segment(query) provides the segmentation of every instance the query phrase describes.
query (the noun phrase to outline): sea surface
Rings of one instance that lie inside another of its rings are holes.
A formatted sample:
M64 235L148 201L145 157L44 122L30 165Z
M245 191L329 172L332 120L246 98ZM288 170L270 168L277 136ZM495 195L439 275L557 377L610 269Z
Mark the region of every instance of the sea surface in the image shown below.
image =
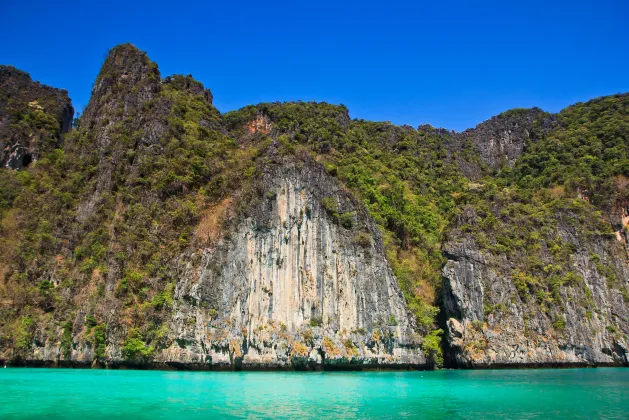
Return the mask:
M629 368L453 371L397 372L195 372L13 368L0 369L0 419L35 418L57 419L126 418L138 419L217 418L443 418L449 419L464 418L629 418Z

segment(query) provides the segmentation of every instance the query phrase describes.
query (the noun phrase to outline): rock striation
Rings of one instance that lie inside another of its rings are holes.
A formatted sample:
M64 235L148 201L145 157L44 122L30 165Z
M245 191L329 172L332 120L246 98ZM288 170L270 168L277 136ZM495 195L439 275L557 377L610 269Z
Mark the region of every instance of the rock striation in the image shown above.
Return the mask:
M474 368L485 367L596 366L629 365L629 345L625 334L629 312L629 306L623 296L623 284L629 276L629 267L624 246L614 239L601 238L587 243L575 233L575 229L565 225L559 225L560 234L577 249L571 259L572 267L578 279L553 291L549 288L530 296L526 286L514 275L513 264L505 256L482 252L472 238L459 237L444 244L444 254L447 260L443 268L443 308L446 321L450 366ZM611 284L614 279L622 279L621 283ZM546 299L553 299L554 304L549 306Z
M277 153L278 141L274 141L259 167L260 178L250 187L236 187L216 205L203 211L212 220L212 234L197 233L194 245L172 259L160 261L162 279L172 279L172 295L156 277L135 280L129 262L120 256L136 254L136 242L122 244L124 234L111 226L109 207L113 218L134 218L137 210L164 206L173 191L202 200L172 180L175 174L167 174L162 196L147 185L146 174L178 135L188 136L192 122L179 123L194 113L194 125L210 141L234 144L216 118L211 92L189 76L171 76L162 80L156 65L135 47L127 44L112 48L94 84L91 100L82 117L79 130L67 147L91 168L77 201L76 217L57 253L56 261L77 259L72 248L91 237L99 225L107 225L108 255L88 276L75 272L71 274L86 284L69 309L72 322L64 324L73 341L64 345L60 325L30 327L34 344L19 355L3 352L17 364L77 366L81 365L213 369L305 369L424 368L429 365L421 349L422 337L385 256L381 234L366 209L323 166L307 156L289 158ZM161 325L150 349L143 341L133 342L135 317ZM141 304L145 313L129 312L129 290L133 281L142 282L146 302ZM146 235L147 246L159 241L159 231ZM89 287L100 287L99 298L89 298ZM58 277L59 265L54 264L45 276ZM128 343L138 343L140 350L130 355ZM158 296L168 296L164 305L153 304ZM175 201L173 212L191 203ZM243 141L256 141L249 132Z
M629 260L628 247L629 159L618 159L625 153L627 102L624 95L598 99L593 106L575 107L575 115L549 114L537 108L510 110L462 133L422 125L417 128L351 119L346 106L312 102L259 104L223 115L212 105L213 93L189 75L161 76L157 65L133 45L124 44L111 49L95 82L88 107L74 128L70 128L73 111L67 92L34 83L26 72L0 65L0 360L15 365L206 369L429 369L441 365L460 368L629 365ZM567 181L550 172L555 166L580 172Z
M331 366L356 367L409 367L426 365L426 360L418 345L421 340L413 317L407 310L403 296L386 260L380 234L365 209L315 162L282 160L265 174L261 185L264 198L251 210L249 216L235 224L229 235L213 246L202 250L200 267L187 273L186 280L178 282L172 328L177 333L173 344L156 358L165 362L185 361L223 366L263 367L270 368ZM352 226L339 224L322 203L333 203L338 212L352 215ZM366 243L357 239L357 228L368 234Z

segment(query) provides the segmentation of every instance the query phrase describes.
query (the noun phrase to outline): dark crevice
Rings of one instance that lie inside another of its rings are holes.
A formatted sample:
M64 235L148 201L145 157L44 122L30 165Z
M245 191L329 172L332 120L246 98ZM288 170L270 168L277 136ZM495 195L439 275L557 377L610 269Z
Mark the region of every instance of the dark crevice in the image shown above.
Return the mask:
M22 167L25 168L29 166L32 163L33 159L32 155L27 153L27 154L24 155L22 159Z
M441 342L443 353L444 363L443 367L448 369L449 368L457 368L459 367L456 361L456 350L450 344L447 323L448 318L443 304L444 296L442 295L439 300L438 305L440 309L437 318L438 327L444 331ZM443 293L452 292L448 289L444 287Z

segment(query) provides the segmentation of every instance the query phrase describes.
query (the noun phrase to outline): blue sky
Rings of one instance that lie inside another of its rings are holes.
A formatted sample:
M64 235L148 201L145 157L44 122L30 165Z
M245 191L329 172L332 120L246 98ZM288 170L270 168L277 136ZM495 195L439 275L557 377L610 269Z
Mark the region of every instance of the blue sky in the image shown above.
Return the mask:
M93 82L109 48L128 41L146 51L159 66L163 76L175 73L191 74L214 92L215 104L222 113L252 103L271 101L312 100L346 104L352 117L417 126L424 123L456 130L465 129L509 108L538 106L553 113L574 102L629 90L629 0L568 1L454 1L372 2L314 1L310 2L236 1L135 1L54 1L0 0L0 26L4 35L0 48L0 63L16 65L45 84L68 89L78 112L87 104Z

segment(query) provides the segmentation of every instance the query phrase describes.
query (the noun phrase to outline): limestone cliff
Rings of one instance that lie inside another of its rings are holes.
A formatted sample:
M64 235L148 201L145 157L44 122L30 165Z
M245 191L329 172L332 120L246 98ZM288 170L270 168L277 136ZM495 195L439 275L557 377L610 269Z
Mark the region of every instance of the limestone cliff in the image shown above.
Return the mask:
M386 260L380 233L364 208L315 162L279 158L258 184L260 197L242 215L236 212L231 199L226 199L218 210L222 225L220 235L204 237L203 247L181 256L180 267L166 335L159 340L163 343L149 363L156 367L183 367L199 369L220 369L415 368L428 367L429 363L420 349L421 337L412 314L408 311L398 284ZM92 363L96 356L87 336L77 341L68 355L59 359L62 348L42 335L42 347L35 347L30 363L71 365ZM145 364L126 360L116 335L125 333L111 331L104 359L107 366ZM330 202L339 213L351 215L351 224L340 225L337 215L329 213ZM115 322L116 314L108 315L110 325Z
M20 365L209 369L329 369L434 368L444 365L454 367L628 365L629 307L628 205L629 201L629 95L615 95L575 105L553 116L536 108L508 111L460 134L422 124L419 128L353 119L345 106L313 102L265 103L222 114L214 107L212 93L190 75L162 76L156 63L130 43L111 49L96 79L88 107L74 129L68 130L73 110L65 92L35 84L26 73L0 66L0 361Z
M18 364L75 365L181 367L205 369L278 368L292 369L402 367L424 368L430 365L421 349L422 337L387 261L380 231L363 205L309 155L285 156L281 141L259 137L253 132L232 140L221 124L209 90L189 76L173 76L162 79L156 65L134 46L124 45L113 48L101 69L79 128L64 147L75 159L64 175L80 174L84 182L66 194L74 199L72 212L47 225L54 240L33 259L8 246L2 259L17 255L20 265L9 263L4 310L10 321L3 326L2 356ZM38 286L31 302L45 309L44 313L20 314L20 304L31 299L14 291L24 289L24 276ZM33 231L41 230L38 217L31 216ZM248 158L235 161L227 154L244 153ZM64 179L59 179L60 190L65 189Z
M229 236L200 251L200 267L188 267L185 280L178 283L172 323L175 341L156 359L171 362L186 360L191 362L264 367L274 367L331 364L348 366L424 366L426 361L418 346L420 340L413 317L408 312L398 285L385 259L380 234L366 211L314 162L280 160L264 177L261 183L263 198L252 208L247 217L231 225ZM340 213L352 215L351 225L341 226L321 203L334 203ZM357 231L367 233L366 240L361 240Z
M443 246L447 261L442 270L444 282L443 308L446 319L450 362L452 366L471 367L616 365L629 365L629 343L627 339L629 315L629 305L626 284L629 274L629 267L624 244L611 237L586 238L565 220L557 225L558 235L569 244L570 251L566 258L569 275L553 274L545 280L540 276L531 275L531 269L525 274L517 257L510 258L481 249L472 238L454 233L455 238ZM551 256L546 255L542 272L551 273L558 268L550 263Z

